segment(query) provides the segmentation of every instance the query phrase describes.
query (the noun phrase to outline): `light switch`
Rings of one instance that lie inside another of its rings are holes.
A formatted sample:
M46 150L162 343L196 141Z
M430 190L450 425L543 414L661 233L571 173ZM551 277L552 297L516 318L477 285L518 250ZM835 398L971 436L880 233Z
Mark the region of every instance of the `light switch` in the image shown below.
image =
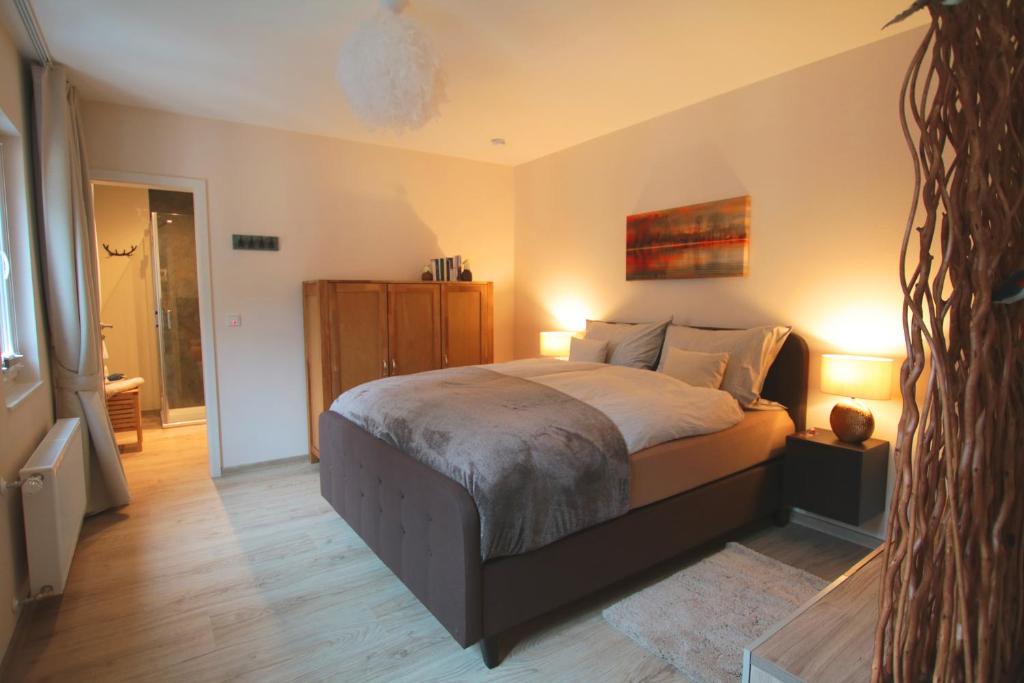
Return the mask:
M228 315L228 326L232 328L236 328L241 327L241 316L238 314Z

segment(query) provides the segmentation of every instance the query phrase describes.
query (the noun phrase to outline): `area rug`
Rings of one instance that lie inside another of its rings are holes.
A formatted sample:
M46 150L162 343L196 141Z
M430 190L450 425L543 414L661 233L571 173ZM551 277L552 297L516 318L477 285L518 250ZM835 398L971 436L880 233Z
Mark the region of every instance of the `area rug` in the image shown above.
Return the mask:
M608 623L672 665L690 679L704 683L740 680L743 649L801 606L828 584L825 580L772 559L736 543L728 543L725 549L605 609L603 615Z

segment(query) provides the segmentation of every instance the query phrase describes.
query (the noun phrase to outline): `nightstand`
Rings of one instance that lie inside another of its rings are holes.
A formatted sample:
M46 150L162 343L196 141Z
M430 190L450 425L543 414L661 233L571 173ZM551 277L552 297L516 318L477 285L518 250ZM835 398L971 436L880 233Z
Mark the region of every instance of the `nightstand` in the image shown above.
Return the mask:
M885 499L889 449L889 442L877 439L870 439L858 444L842 442L829 430L819 429L815 433L801 432L788 436L785 456L784 487L786 505L795 507L853 525L859 525L883 511Z

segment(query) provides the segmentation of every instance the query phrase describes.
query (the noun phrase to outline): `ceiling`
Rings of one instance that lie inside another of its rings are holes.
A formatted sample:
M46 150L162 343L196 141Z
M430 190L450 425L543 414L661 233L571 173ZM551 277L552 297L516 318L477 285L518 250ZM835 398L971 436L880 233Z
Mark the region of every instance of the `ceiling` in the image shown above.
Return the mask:
M87 98L507 164L518 164L922 24L923 13L883 33L879 27L907 5L909 0L520 0L413 0L405 12L419 23L442 57L447 95L440 116L418 131L400 134L369 130L352 116L333 77L340 45L361 19L377 6L372 0L32 0L53 58L72 67L76 84ZM496 136L508 140L502 148L489 143Z

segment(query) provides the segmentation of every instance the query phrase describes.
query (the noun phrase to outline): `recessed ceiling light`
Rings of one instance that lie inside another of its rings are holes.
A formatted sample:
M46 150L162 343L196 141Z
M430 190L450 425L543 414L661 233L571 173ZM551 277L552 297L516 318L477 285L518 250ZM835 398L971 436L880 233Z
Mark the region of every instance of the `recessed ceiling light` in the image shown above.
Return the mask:
M496 137L491 139L491 144L497 146L503 146L506 144L506 140L500 137Z

